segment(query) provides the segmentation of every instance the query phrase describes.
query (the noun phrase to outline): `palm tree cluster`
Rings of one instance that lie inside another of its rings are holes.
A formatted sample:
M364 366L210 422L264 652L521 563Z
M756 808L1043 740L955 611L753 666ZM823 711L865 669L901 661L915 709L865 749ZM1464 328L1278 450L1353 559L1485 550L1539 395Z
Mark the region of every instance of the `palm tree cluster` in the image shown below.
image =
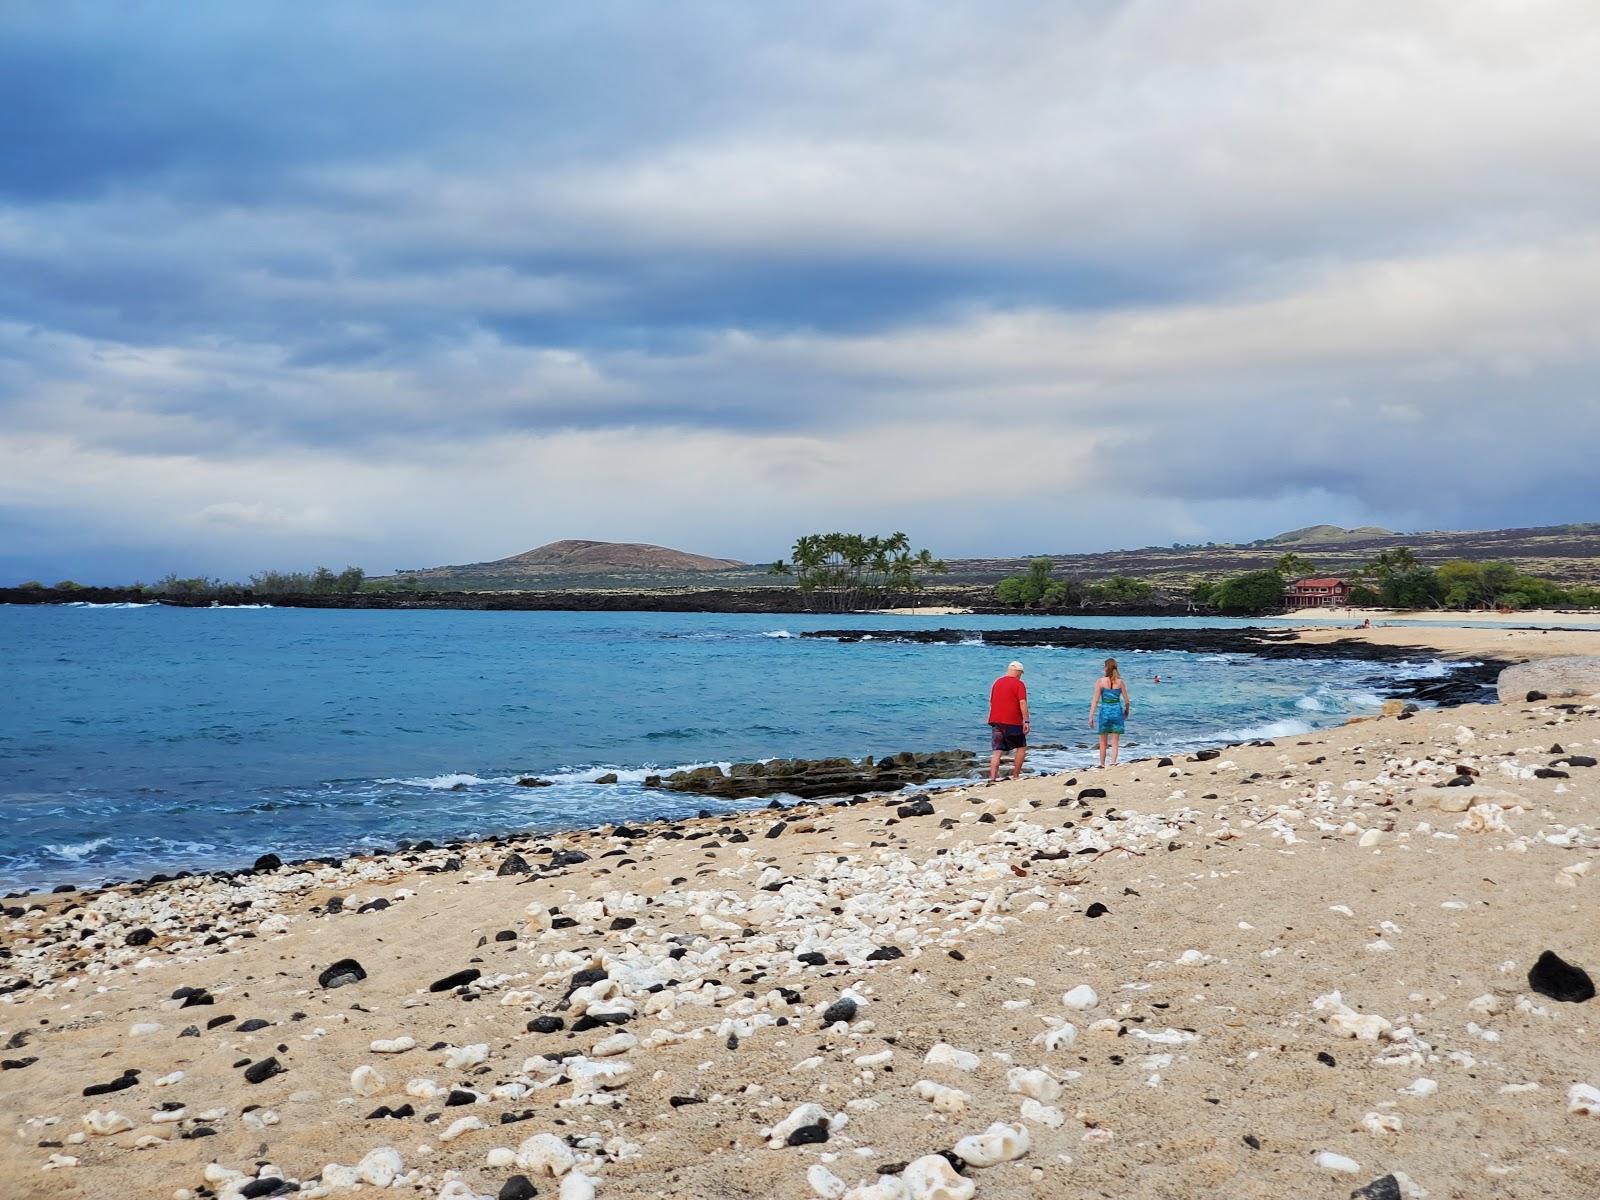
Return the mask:
M927 549L913 551L907 534L898 531L886 537L834 532L803 535L795 540L790 561L780 560L772 565L771 573L794 576L800 590L817 606L834 611L848 611L874 606L895 596L914 594L928 575L943 574L948 568Z

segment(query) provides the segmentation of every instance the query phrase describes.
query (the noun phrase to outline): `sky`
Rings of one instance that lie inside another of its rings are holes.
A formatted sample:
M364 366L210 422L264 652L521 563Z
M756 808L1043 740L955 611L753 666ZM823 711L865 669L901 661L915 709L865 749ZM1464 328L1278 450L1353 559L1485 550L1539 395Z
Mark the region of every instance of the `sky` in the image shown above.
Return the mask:
M0 5L0 582L94 582L359 564L371 572L496 558L564 537L643 541L758 562L780 557L802 532L899 530L946 558L1250 539L1317 522L1410 529L1490 528L1600 519L1600 70L1594 0L1207 0L727 3L445 3L65 1Z

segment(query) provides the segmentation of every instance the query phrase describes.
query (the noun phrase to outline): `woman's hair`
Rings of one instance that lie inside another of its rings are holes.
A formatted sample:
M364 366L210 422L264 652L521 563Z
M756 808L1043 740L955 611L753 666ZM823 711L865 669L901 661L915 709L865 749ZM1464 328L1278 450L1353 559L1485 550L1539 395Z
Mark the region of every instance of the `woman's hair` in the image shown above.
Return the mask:
M1107 658L1104 663L1104 671L1107 679L1120 682L1120 674L1117 662L1115 658Z

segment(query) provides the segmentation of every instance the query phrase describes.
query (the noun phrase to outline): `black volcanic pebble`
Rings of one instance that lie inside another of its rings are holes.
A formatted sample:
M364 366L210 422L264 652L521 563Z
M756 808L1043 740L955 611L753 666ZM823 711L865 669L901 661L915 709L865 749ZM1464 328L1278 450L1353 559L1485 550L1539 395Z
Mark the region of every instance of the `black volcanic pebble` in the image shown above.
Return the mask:
M1096 787L1088 787L1082 789L1078 792L1077 799L1081 801L1096 798L1107 798L1107 793L1104 788Z
M449 1107L474 1104L478 1101L475 1093L458 1089L453 1089L449 1092L444 1106Z
M391 906L391 902L387 898L379 897L360 906L357 910L358 915L376 911L381 911Z
M477 968L467 968L433 982L429 987L430 992L439 992L446 991L469 984L481 977L481 970Z
M238 1189L238 1195L246 1200L289 1194L300 1191L298 1185L281 1178L262 1177L250 1181Z
M1463 774L1459 774L1452 777L1445 785L1447 787L1470 787L1474 785L1474 781L1471 776Z
M674 1095L669 1098L669 1103L673 1108L677 1108L685 1106L701 1104L705 1102L702 1098L693 1096L679 1095Z
M904 953L900 948L891 945L877 948L867 956L867 961L893 961L903 957Z
M1191 757L1191 761L1208 761L1220 757L1221 750L1209 749L1211 750L1201 750Z
M90 1085L82 1088L82 1095L87 1097L111 1093L133 1087L138 1083L137 1073L130 1071L125 1071L121 1076L107 1083Z
M187 1027L177 1035L181 1038L190 1037L196 1037L200 1036L200 1029L196 1026L191 1025Z
M1363 1187L1351 1193L1351 1200L1404 1200L1397 1180L1394 1175L1388 1174L1373 1180Z
M527 1032L546 1034L560 1031L565 1025L562 1017L546 1015L537 1017L527 1023Z
M283 865L280 856L270 852L261 856L255 861L253 869L262 872L275 871Z
M325 989L333 989L367 979L367 974L359 962L353 958L346 958L336 962L321 972L318 977L319 985Z
M827 957L819 952L807 952L796 956L798 962L811 966L824 966L827 962Z
M770 827L764 836L769 839L774 839L780 836L786 829L788 825L784 822L780 821Z
M602 968L586 968L575 972L571 977L565 994L569 996L578 988L588 986L609 978L606 970Z
M829 1131L826 1123L820 1121L813 1124L802 1126L791 1133L786 1140L786 1144L791 1146L826 1143L829 1139Z
M824 1012L822 1018L824 1027L840 1021L848 1022L854 1019L858 1011L858 1005L856 1000L848 996L844 996L833 1002Z
M1262 1146L1259 1140L1254 1134L1245 1134L1242 1139L1245 1144L1253 1149L1259 1150Z
M1546 700L1548 697L1545 693L1535 690L1531 690L1526 693L1525 702L1534 702Z
M244 1079L251 1084L258 1084L274 1076L286 1072L284 1068L274 1056L269 1058L253 1063L244 1070Z
M208 1031L217 1027L228 1024L237 1018L231 1014L223 1014L212 1018L207 1022L206 1027Z
M554 867L561 867L577 865L590 860L590 856L585 852L578 850L563 850L552 853L549 866Z
M253 1018L241 1023L236 1027L236 1032L250 1032L269 1027L271 1023L263 1019L257 1018Z
M497 942L508 942L515 941L517 937L516 931L507 929L509 930L502 930L497 932L494 939Z
M0 1070L11 1070L24 1069L38 1061L37 1056L30 1056L20 1059L10 1059L0 1060Z
M125 945L135 947L148 945L156 937L152 929L142 927L131 931L125 936Z
M1173 765L1173 760L1169 757L1161 757L1156 764L1159 767L1169 767Z
M1336 1066L1336 1059L1330 1054L1324 1051L1319 1053L1315 1056L1318 1062L1330 1067Z
M527 1176L519 1174L511 1177L502 1185L497 1194L497 1200L530 1200L537 1195L537 1190Z
M496 872L497 876L506 876L516 874L527 874L531 872L531 867L520 854L512 851L502 862Z
M919 798L911 803L899 806L896 811L898 817L905 818L935 815L935 808L927 798Z
M1091 904L1086 911L1085 916L1092 919L1108 914L1110 910L1102 903L1097 901Z
M1569 1002L1584 1002L1596 996L1596 988L1591 978L1585 970L1562 959L1552 951L1544 950L1528 973L1529 986L1535 991L1558 1001Z
M1553 761L1551 766L1564 765L1577 768L1594 768L1597 764L1597 759L1592 756L1573 754Z

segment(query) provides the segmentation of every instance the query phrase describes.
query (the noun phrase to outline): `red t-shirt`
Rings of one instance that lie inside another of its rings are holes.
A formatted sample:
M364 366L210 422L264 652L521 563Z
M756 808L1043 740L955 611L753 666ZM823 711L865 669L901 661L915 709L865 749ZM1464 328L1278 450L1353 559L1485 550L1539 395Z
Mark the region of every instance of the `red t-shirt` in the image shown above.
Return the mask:
M1021 679L1007 674L996 680L991 690L991 700L988 724L1021 725L1024 721L1021 706L1027 697L1026 688Z

